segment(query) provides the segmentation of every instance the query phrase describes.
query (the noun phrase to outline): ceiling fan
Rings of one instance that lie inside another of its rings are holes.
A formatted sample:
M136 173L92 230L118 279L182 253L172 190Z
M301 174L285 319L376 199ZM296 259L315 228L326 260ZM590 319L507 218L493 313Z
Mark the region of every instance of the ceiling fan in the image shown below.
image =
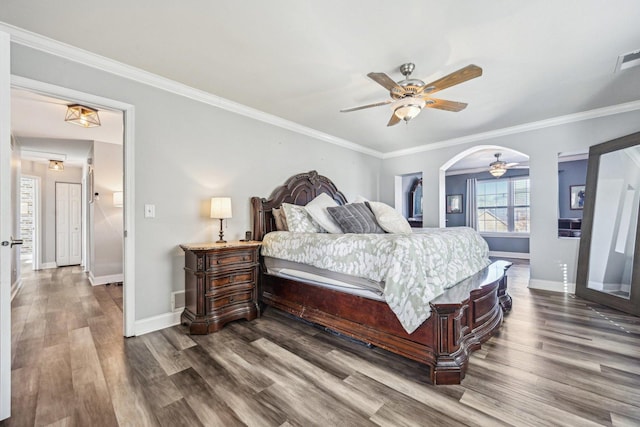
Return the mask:
M342 112L350 112L390 104L394 113L386 126L393 126L403 120L407 122L418 115L423 108L435 108L448 111L458 112L464 109L467 105L466 103L445 100L430 97L433 93L464 82L482 75L482 68L472 64L458 70L433 82L426 84L421 80L411 78L411 74L416 66L412 63L406 63L400 66L400 71L405 78L397 83L384 73L370 72L367 76L388 90L391 98L387 100L363 106L340 110Z
M498 178L505 174L508 169L518 165L520 163L514 162L510 163L500 160L501 153L495 153L496 161L490 163L489 168L489 173L494 177Z

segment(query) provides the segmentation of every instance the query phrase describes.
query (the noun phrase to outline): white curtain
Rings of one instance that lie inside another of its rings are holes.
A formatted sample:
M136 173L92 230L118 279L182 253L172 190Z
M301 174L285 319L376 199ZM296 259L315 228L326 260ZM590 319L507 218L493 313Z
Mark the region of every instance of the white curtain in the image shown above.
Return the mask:
M476 185L477 181L476 178L468 178L466 186L466 212L465 216L467 226L477 230L477 214L476 191Z

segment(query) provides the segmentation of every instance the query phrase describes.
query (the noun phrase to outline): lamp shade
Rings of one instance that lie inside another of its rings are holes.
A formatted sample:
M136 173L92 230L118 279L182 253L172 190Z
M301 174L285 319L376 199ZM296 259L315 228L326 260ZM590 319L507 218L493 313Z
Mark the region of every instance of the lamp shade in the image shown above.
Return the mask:
M113 193L113 206L116 207L123 207L123 192L121 191L117 191Z
M392 109L394 113L398 118L407 122L418 115L423 107L425 106L426 102L424 99L416 97L407 97L396 100L392 104Z
M231 198L227 197L212 197L211 200L211 207L210 216L211 218L222 219L232 218Z

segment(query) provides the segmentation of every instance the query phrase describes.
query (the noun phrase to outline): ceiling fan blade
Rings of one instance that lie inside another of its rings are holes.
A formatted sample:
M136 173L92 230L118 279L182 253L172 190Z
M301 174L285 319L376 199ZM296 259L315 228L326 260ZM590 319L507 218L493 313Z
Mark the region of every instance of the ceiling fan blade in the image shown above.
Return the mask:
M384 101L372 104L345 109L340 110L340 112L350 112L359 110L369 108L385 105L386 105L392 102L392 100L387 100L385 101Z
M400 88L395 81L392 80L387 74L383 73L379 73L371 72L367 76L388 90L391 90L396 87Z
M519 165L519 162L510 162L512 163L508 163L505 165L507 168L511 168L516 166Z
M434 108L454 112L458 112L466 108L468 104L466 103L445 100L441 99L431 98L425 98L426 102L425 107L430 108Z
M393 126L397 124L401 121L401 119L397 117L395 113L393 113L387 125L389 128L389 126Z
M434 93L441 90L464 82L482 75L482 68L472 64L469 65L433 82L427 84L422 88L421 92L426 93Z

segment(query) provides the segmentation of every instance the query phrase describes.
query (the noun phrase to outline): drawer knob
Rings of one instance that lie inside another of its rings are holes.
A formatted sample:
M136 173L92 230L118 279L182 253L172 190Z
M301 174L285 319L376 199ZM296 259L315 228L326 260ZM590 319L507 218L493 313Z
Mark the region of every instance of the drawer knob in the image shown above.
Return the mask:
M234 297L232 296L230 297L229 298L229 302L233 302L234 301Z

